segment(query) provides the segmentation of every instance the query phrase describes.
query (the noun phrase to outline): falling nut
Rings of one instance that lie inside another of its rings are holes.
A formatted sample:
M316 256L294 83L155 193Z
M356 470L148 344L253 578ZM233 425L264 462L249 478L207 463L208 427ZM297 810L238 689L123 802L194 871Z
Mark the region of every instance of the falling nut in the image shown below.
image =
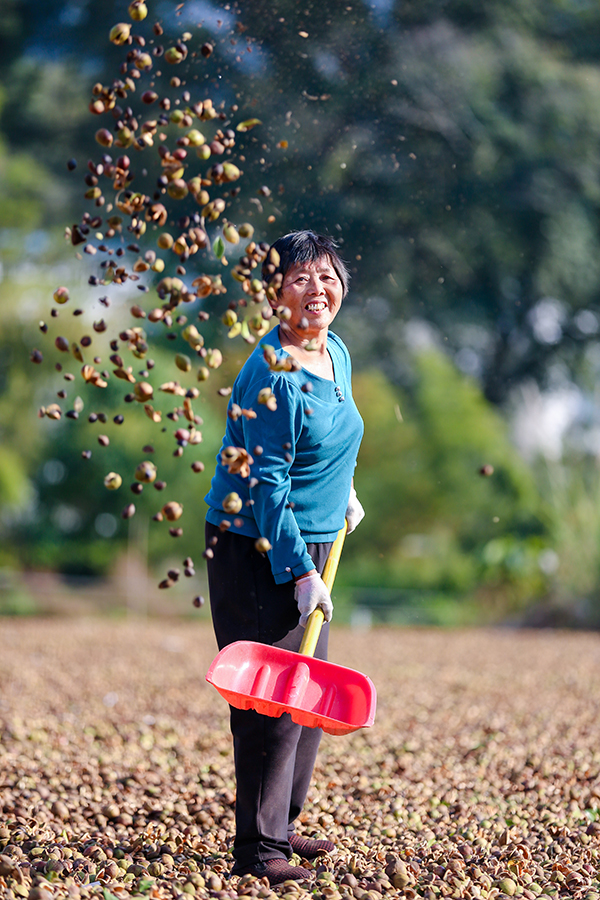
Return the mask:
M177 502L172 501L165 504L162 508L162 512L165 518L169 521L177 521L181 516L183 512L183 506Z
M188 372L191 370L192 366L190 358L184 354L178 353L175 357L175 363L178 369L184 372Z
M153 398L153 387L146 381L136 382L133 388L133 392L136 399L140 402L144 403Z
M128 42L130 37L131 27L130 23L117 23L110 31L109 36L109 40L116 45L122 45Z
M136 467L134 475L135 479L139 482L146 483L153 483L157 476L157 467L152 461L143 461Z
M137 21L135 22L141 21L147 17L148 11L146 3L141 0L133 0L128 7L128 12L132 20Z
M56 289L53 295L54 299L57 304L65 304L69 299L69 291L67 287L61 286Z
M231 492L226 496L222 502L222 507L225 512L232 514L238 514L241 510L244 503L237 492Z
M205 359L206 365L210 368L216 369L222 364L223 360L221 351L217 348L213 349L212 348L207 351Z

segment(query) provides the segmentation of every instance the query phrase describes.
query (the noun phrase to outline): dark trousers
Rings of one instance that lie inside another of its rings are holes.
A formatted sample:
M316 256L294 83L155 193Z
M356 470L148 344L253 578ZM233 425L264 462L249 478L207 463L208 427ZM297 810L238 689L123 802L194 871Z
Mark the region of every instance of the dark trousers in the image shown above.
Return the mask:
M252 711L231 708L230 722L233 737L236 780L236 835L234 845L235 871L272 858L290 858L289 836L294 830L294 821L302 809L310 782L322 731L295 724L287 712L275 719ZM299 615L294 596L294 581L279 585L274 582L268 557L255 549L254 539L230 532L221 533L218 527L206 523L207 546L217 536L213 558L207 561L211 608L218 649L237 640L257 641L295 651L299 649L304 631L298 624ZM332 543L306 545L317 569L321 574ZM314 656L327 659L328 625L324 624Z

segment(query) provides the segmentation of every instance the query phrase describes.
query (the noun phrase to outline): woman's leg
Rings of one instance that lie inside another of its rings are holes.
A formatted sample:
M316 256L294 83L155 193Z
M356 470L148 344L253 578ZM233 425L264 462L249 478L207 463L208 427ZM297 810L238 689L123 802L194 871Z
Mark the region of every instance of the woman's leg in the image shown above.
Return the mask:
M287 714L274 718L258 714L252 710L231 709L231 725L234 738L234 754L236 774L236 834L233 853L236 861L235 869L243 869L256 863L276 858L287 859L291 854L287 834L289 813L297 747L302 728Z
M297 744L287 827L288 838L294 831L294 823L303 808L311 781L322 732L321 728L313 728L303 727Z
M320 729L307 729L294 723L288 714L273 718L260 715L253 711L231 708L231 717L236 773L236 837L233 852L238 870L269 859L287 859L291 853L287 836L293 821L302 807L310 781L321 733ZM214 535L219 538L213 558L208 561L209 585L214 628L220 648L236 640L254 640L298 651L304 631L297 625L298 619L293 582L275 585L267 557L255 551L253 539L229 532L221 534L218 528L207 523L207 543ZM321 572L331 544L308 546L317 568ZM326 659L328 627L322 629L315 655Z

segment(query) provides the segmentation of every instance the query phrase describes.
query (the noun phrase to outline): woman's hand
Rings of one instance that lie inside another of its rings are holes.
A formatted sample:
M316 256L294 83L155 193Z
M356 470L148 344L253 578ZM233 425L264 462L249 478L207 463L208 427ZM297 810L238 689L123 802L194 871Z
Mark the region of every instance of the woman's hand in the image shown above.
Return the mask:
M351 487L351 489L346 514L346 518L348 526L347 533L350 534L364 518L365 512L357 496L354 486Z
M318 606L322 609L326 623L332 619L333 606L329 592L318 572L314 569L296 579L295 590L295 597L300 615L299 625L305 628L310 615Z

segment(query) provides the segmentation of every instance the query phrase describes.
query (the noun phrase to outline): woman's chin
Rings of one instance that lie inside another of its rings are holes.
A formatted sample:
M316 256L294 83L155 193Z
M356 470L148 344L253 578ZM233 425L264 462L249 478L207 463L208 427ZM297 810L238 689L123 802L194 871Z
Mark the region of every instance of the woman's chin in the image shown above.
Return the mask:
M305 324L308 323L306 328L304 330L304 334L316 337L327 331L332 322L334 317L328 309L323 311L305 316Z
M282 322L280 325L280 329L285 336L293 339L300 344L310 340L317 339L327 331L328 325L315 327L312 322L308 327L302 327Z

